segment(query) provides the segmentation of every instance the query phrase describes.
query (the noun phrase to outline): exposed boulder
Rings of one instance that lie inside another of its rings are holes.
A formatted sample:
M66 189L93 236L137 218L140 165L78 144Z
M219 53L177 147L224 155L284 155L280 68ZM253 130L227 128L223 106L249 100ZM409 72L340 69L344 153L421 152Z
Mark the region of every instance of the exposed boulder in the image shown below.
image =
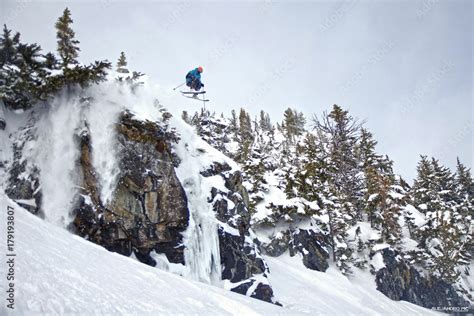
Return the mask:
M470 305L468 301L461 297L456 291L453 286L444 281L434 277L425 277L412 266L409 266L395 250L386 248L382 250L382 255L385 266L376 272L376 279L377 289L388 297L394 300L403 300L428 308L447 308L455 308L461 310L467 311Z

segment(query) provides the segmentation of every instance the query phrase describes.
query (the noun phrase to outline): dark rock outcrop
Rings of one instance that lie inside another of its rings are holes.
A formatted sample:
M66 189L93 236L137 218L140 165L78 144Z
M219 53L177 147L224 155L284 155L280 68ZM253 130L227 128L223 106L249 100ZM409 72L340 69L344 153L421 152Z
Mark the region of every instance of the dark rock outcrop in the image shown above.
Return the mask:
M257 287L251 292L253 293L249 293L250 288L254 285L255 282L259 282L254 279L251 279L231 289L231 291L241 294L245 295L249 295L251 297L265 301L269 302L273 302L273 291L271 287L267 284L262 283L258 283Z
M224 172L229 171L232 169L227 163L213 162L214 163L205 170L200 172L201 175L205 177L208 177L218 175Z
M281 255L286 251L288 250L290 242L290 234L288 230L283 232L282 232L273 238L272 238L270 242L262 245L262 249L264 253L268 255L273 257L277 257ZM293 254L294 256L294 251Z
M327 261L329 258L329 254L327 250L323 245L328 244L325 235L316 233L310 230L299 229L291 234L292 236L289 247L291 257L298 252L303 256L303 264L308 268L314 270L323 272L326 271L329 266Z
M119 165L120 172L112 200L106 206L100 198L98 184L91 161L91 149L89 135L86 131L81 137L81 164L83 172L83 195L89 199L82 198L79 206L75 211L75 218L73 225L78 234L108 249L129 256L133 251L140 262L154 266L156 263L150 255L151 250L165 254L170 262L184 264L184 250L181 233L187 228L189 216L185 192L175 173L170 141L174 139L157 123L135 119L132 114L125 112L117 125L118 141L121 146Z
M299 253L302 257L303 264L310 269L323 272L326 271L329 266L328 264L329 254L324 245L328 244L327 236L326 236L321 233L317 233L312 230L298 229L292 232L288 230L279 233L272 238L270 242L262 245L262 248L265 254L276 257L282 255L285 251L289 251L290 256L294 256Z
M204 176L212 176L219 175L223 178L225 186L228 191L224 192L216 188L211 189L210 203L212 203L217 219L221 222L219 230L219 241L222 272L222 279L237 284L230 289L232 291L269 302L273 302L273 292L266 279L269 273L268 268L260 253L259 245L250 238L252 234L250 230L250 215L248 209L249 200L247 191L242 184L242 174L238 171L231 172L229 166L225 164L218 164L214 163L209 169L200 174ZM249 292L250 287L254 290Z
M394 300L403 300L428 308L447 308L451 307L462 310L467 311L470 305L468 302L457 293L453 286L440 279L433 277L429 278L422 275L412 266L410 266L399 256L397 252L386 247L382 252L385 267L376 272L376 279L377 289L388 297Z
M251 278L253 275L265 273L267 269L266 265L260 255L256 245L247 241L240 236L231 234L220 227L219 232L219 236L222 270L222 279L229 280L234 283Z
M35 119L31 118L27 125L22 130L18 131L18 135L15 136L16 140L13 144L13 160L9 168L9 174L7 186L5 192L9 198L16 201L19 205L35 215L43 216L41 209L41 203L42 197L39 180L39 172L38 168L25 158L23 151L25 144L34 139L33 127Z

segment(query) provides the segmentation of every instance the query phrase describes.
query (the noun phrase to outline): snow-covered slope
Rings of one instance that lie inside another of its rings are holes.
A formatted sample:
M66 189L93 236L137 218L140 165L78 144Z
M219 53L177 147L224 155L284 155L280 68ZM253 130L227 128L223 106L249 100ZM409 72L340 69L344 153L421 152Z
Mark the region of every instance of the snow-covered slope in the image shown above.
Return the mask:
M332 266L325 273L307 269L303 264L301 259L285 254L279 257L264 257L271 270L269 279L272 285L276 299L288 309L295 313L337 315L353 314L358 315L423 315L436 314L429 310L407 302L402 301L396 302L391 300L375 289L373 278L370 274L358 274L355 279L350 280L344 276Z
M338 273L320 273L306 269L298 259L284 256L277 258L266 258L272 272L270 277L277 299L286 307L280 307L215 287L183 278L140 263L134 260L108 251L28 213L2 195L0 203L5 210L8 204L15 208L15 251L16 255L15 278L15 315L50 314L70 314L93 315L100 314L139 315L163 313L168 314L199 314L203 315L218 314L250 315L257 314L271 315L280 314L318 314L411 315L430 314L429 310L404 302L394 302L375 290L372 285L367 286L362 279L350 282ZM5 238L0 238L1 254L5 253L6 245ZM13 314L2 304L0 315ZM5 294L5 282L1 282L1 292ZM5 232L5 220L0 231Z
M2 194L0 201L3 215L8 205L15 207L15 251L16 255L15 278L15 309L13 315L57 314L106 315L191 314L207 315L212 314L223 314L246 315L263 314L272 315L286 312L280 307L208 285L188 280L182 277L147 266L134 260L108 251L45 221L31 214L17 206ZM4 258L6 247L6 238L0 238L0 252ZM2 301L0 314L5 315L10 313ZM1 232L5 237L6 221L1 220ZM6 293L6 283L2 280L0 293ZM2 263L2 278L4 269L6 264Z

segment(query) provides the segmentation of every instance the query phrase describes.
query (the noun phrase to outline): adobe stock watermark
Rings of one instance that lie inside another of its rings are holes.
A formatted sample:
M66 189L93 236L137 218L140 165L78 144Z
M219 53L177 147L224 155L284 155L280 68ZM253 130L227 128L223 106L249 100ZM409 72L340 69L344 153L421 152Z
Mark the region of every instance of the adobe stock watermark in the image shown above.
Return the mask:
M362 80L370 70L370 69L383 60L386 55L393 49L395 45L393 41L389 40L391 41L386 41L376 50L372 52L364 63L360 66L359 70L355 73L344 83L340 87L340 91L343 95L347 93L356 86L358 82Z
M6 284L6 307L13 310L15 306L15 261L16 257L15 250L15 211L13 207L7 205L6 230L6 234L7 248L5 254L5 258Z
M30 3L32 3L32 0L18 0L20 1L15 1L15 5L13 9L8 12L8 14L5 18L5 22L1 24L5 24L8 26L13 20L17 19L19 14L21 14Z
M107 9L109 7L114 3L117 1L115 0L101 0L100 2L103 9Z
M263 2L259 2L259 7L258 11L261 13L265 14L269 12L277 3L276 4L275 0L264 0Z
M247 100L247 104L251 104L266 94L270 89L271 85L272 85L283 77L287 73L293 69L296 64L296 58L290 57L284 60L276 69L269 74L268 78L255 89L251 94Z
M220 42L219 46L214 49L210 51L209 58L209 63L206 65L208 66L215 63L231 53L238 42L240 38L240 35L236 33L232 33L225 37L225 39Z
M339 4L337 8L332 11L330 15L326 18L319 28L322 33L327 31L334 27L337 23L341 21L355 6L357 4L358 0L349 0L343 2Z
M161 38L168 32L169 32L172 27L179 22L180 22L185 14L191 7L192 2L190 0L186 0L182 2L179 2L173 10L167 15L165 19L163 19L156 31L157 35L157 38ZM152 33L154 32L150 32L150 34Z
M450 138L450 139L441 149L438 154L440 158L444 159L450 156L449 155L449 154L456 150L464 142L466 138L471 136L474 129L474 122L471 121L460 128L454 136Z
M400 104L400 110L402 115L407 115L419 105L420 105L429 93L433 91L439 86L442 79L450 72L454 69L455 65L453 61L448 60L442 62L440 66L434 71L430 74L428 78L421 87L417 88L413 93L413 94L408 97L403 98Z
M422 19L424 17L433 10L433 8L441 1L439 0L423 0L420 7L418 9L416 13L416 15L418 19Z

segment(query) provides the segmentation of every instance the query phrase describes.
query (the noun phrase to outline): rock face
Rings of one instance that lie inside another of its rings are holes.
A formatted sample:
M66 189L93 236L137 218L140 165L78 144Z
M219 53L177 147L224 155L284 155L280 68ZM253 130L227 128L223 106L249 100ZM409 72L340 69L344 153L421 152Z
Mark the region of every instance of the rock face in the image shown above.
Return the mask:
M310 230L299 229L292 233L292 238L289 245L290 255L292 256L299 252L303 257L303 264L308 268L314 270L323 272L326 271L329 266L327 261L329 258L329 254L327 250L323 245L328 244L325 236Z
M8 196L30 212L36 215L43 215L40 208L42 196L40 191L39 174L38 168L28 161L23 154L23 150L26 144L34 138L33 128L34 124L34 119L32 118L24 128L17 132L19 134L15 136L16 140L13 145L13 160L9 169L8 183L6 187L5 192Z
M89 135L86 131L81 136L81 164L83 172L83 191L79 207L75 211L76 216L72 226L78 234L110 250L129 256L133 251L139 261L154 266L156 263L150 255L151 250L165 254L170 262L184 264L182 233L188 225L189 214L186 195L175 173L175 162L170 148L171 136L166 134L165 129L153 122L137 120L127 111L122 116L118 125L118 141L121 145L118 182L111 202L106 205L100 199L95 172L91 163L91 151Z
M386 267L381 269L376 272L376 282L378 290L393 300L403 300L428 308L438 307L443 308L453 307L458 308L469 308L469 303L459 295L451 285L442 280L433 277L429 279L423 276L412 266L408 266L398 254L396 251L387 248L382 250L383 259Z
M178 142L176 134L160 123L139 120L128 112L123 112L117 125L117 139L119 146L119 172L115 189L109 202L102 201L100 183L92 162L93 149L91 135L86 123L83 130L77 134L75 144L80 146L80 153L77 167L81 174L80 192L73 210L73 222L68 227L75 233L109 250L127 256L134 254L138 260L153 267L157 264L153 257L153 252L165 254L169 262L184 264L184 247L182 234L187 228L189 221L188 203L186 193L175 172L175 167L179 164L178 159L172 152L172 142ZM242 183L242 175L225 163L214 162L207 169L200 172L203 177L217 177L223 180L226 190L222 191L214 187L209 193L209 199L219 223L218 231L222 277L232 291L270 302L273 302L273 292L267 279L269 272L268 267L260 254L260 247L250 227L249 200L248 194ZM41 192L38 177L38 170L23 157L23 145L34 136L32 123L16 138L20 140L14 147L15 158L9 169L10 184L7 188L7 194L19 203L23 200L29 202L23 206L36 215L41 211Z
M230 281L230 287L232 291L269 302L273 302L273 292L268 282L267 277L269 272L266 264L260 253L259 245L250 237L254 234L250 228L250 215L248 211L248 194L242 183L242 177L240 171L230 172L231 168L227 165L215 164L200 174L204 176L209 176L220 175L224 180L227 192L213 188L211 194L211 202L217 218L220 222L219 235L219 240L222 271L222 279Z
M329 267L328 263L329 255L328 251L325 247L328 243L327 237L321 233L317 233L312 230L301 229L297 229L292 232L288 230L281 232L272 238L270 242L262 246L265 254L276 257L282 255L285 251L289 251L290 256L295 256L296 254L300 254L304 265L310 269L323 272Z

